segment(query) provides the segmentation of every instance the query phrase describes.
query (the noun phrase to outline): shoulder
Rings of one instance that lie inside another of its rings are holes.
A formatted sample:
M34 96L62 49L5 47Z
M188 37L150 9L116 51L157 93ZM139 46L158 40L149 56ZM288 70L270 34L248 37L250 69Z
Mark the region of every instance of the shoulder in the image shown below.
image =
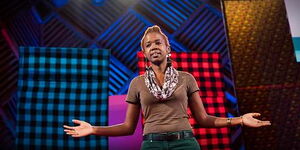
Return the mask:
M188 84L190 84L196 82L196 79L195 78L191 73L183 71L179 71L179 76L182 80Z
M144 79L144 75L139 75L135 77L131 80L131 84L138 84L139 83Z
M191 73L183 71L178 71L180 77L181 76L184 78L189 78L187 79L191 78L195 78L194 77Z

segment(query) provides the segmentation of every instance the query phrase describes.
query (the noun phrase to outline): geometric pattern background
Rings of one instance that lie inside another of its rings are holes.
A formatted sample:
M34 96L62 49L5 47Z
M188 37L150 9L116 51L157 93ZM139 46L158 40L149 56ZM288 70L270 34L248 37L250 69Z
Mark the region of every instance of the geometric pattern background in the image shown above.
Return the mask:
M6 42L5 37L7 37L7 33L2 30L0 37L0 74L0 130L0 144L3 149L13 149L15 144L16 132L15 133L16 122L17 102L18 100L16 92L17 87L18 69L18 54L16 53L15 49L11 48L7 41Z
M239 107L242 113L253 111L261 113L264 120L269 120L272 122L271 126L258 129L245 128L243 135L244 135L246 148L258 150L267 149L300 149L300 97L300 64L296 62L295 54L292 43L288 20L286 14L284 0L238 1L232 1L226 0L224 4L230 44L230 50L235 78L237 97L239 100Z
M104 126L108 124L107 114L108 102L108 75L109 51L104 49L62 48L54 48L20 47L18 91L18 102L17 125L16 129L17 135L17 139L16 143L18 149L62 149L66 148L75 149L80 149L84 148L93 149L107 149L107 137L95 136L90 136L82 138L73 138L67 135L63 131L62 126L66 124L72 124L71 120L76 119L85 120L93 124Z
M224 91L224 86L222 70L221 59L220 54L216 53L202 52L176 52L178 53L173 52L171 55L172 63L175 68L181 71L185 71L191 73L195 78L200 89L199 94L207 113L210 115L221 117L226 117L226 114L228 111L225 106L227 102L226 101ZM200 145L201 149L206 150L215 149L219 149L230 150L230 128L226 127L222 128L203 128L197 123L190 110L188 108L189 121L193 129L193 132L196 138ZM144 74L145 70L145 64L146 64L144 56L142 52L139 52L138 55L139 61L138 65L140 74Z
M131 79L138 75L137 60L136 54L140 49L140 40L144 31L147 27L155 24L159 25L169 38L172 50L175 52L218 52L221 57L221 61L225 93L226 105L228 112L225 116L236 116L238 107L235 95L234 85L232 75L231 61L229 55L221 5L219 0L172 1L166 0L162 1L146 0L130 0L126 1L120 0L85 1L79 0L66 1L50 0L47 1L41 0L18 2L7 2L1 7L7 7L12 9L2 9L4 15L1 27L2 40L8 52L1 57L6 57L12 55L9 61L0 60L3 66L14 65L6 68L16 76L8 76L6 69L1 77L5 80L10 79L10 81L3 84L4 90L11 89L12 92L8 94L6 104L11 103L12 107L6 105L0 110L10 110L4 112L2 116L14 118L15 112L16 103L13 96L16 89L17 78L16 73L18 57L18 47L22 46L31 47L66 47L106 49L110 49L109 80L109 95L113 95L126 94ZM239 129L233 128L232 133L235 138L230 142L239 146L241 145L235 141L239 138ZM5 132L1 137L14 137L13 129L10 133ZM9 119L2 119L5 123L1 128L8 128L9 124ZM20 8L16 10L13 6ZM10 115L10 111L14 115Z

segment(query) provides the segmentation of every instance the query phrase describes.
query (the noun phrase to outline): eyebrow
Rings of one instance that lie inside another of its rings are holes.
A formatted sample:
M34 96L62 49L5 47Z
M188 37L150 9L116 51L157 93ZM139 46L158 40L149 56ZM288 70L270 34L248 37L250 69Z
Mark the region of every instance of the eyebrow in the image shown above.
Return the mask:
M154 42L158 42L162 40L161 39L158 39L154 40ZM150 43L152 41L148 41L145 43Z

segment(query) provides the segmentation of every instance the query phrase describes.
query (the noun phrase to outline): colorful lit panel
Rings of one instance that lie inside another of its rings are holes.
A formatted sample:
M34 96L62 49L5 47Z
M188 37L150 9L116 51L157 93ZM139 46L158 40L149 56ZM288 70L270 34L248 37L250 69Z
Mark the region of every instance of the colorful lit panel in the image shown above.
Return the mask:
M140 150L142 142L142 125L140 120L133 135L125 136L114 137L112 136L108 138L109 140L109 149L112 150L124 149L133 150ZM109 96L109 118L109 125L114 125L119 124L124 122L126 115L127 107L128 103L126 102L125 101L126 95L116 95L114 96ZM141 121L141 116L140 119ZM127 141L132 141L130 142Z
M204 105L206 110L208 114L221 117L226 117L227 109L225 106L226 101L225 96L221 60L220 53L209 53L205 52L201 53L195 52L186 53L182 52L176 53L171 53L171 58L173 61L173 66L179 70L188 72L192 74L197 81L200 90L199 92ZM227 150L231 149L230 146L230 128L201 128L199 124L195 120L191 114L190 110L188 108L188 113L191 118L189 118L190 124L192 125L194 134L198 141L200 145L201 149L222 149ZM143 74L145 71L145 63L144 56L141 51L138 54L138 66L140 74Z
M108 142L106 137L95 136L91 136L75 139L64 133L63 128L63 124L74 125L70 120L75 119L84 120L94 125L108 125L107 113L108 103L108 77L109 51L104 49L93 49L93 50L81 48L54 48L26 47L20 47L18 90L19 99L17 109L18 109L17 118L17 148L24 149L65 149L63 148L72 149L97 149L95 148L107 149Z

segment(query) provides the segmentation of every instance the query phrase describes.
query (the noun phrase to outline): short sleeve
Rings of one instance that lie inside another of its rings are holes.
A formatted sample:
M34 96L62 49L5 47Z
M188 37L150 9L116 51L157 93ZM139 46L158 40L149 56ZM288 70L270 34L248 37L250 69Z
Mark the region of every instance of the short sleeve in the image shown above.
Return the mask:
M137 86L138 86L138 82L137 78L139 78L137 77L135 78L131 81L131 82L129 86L128 92L126 98L126 102L134 104L140 104L139 94Z
M196 81L194 77L194 76L189 73L188 72L187 79L188 77L187 82L188 80L187 85L187 90L188 96L189 96L195 92L199 91L200 90Z

